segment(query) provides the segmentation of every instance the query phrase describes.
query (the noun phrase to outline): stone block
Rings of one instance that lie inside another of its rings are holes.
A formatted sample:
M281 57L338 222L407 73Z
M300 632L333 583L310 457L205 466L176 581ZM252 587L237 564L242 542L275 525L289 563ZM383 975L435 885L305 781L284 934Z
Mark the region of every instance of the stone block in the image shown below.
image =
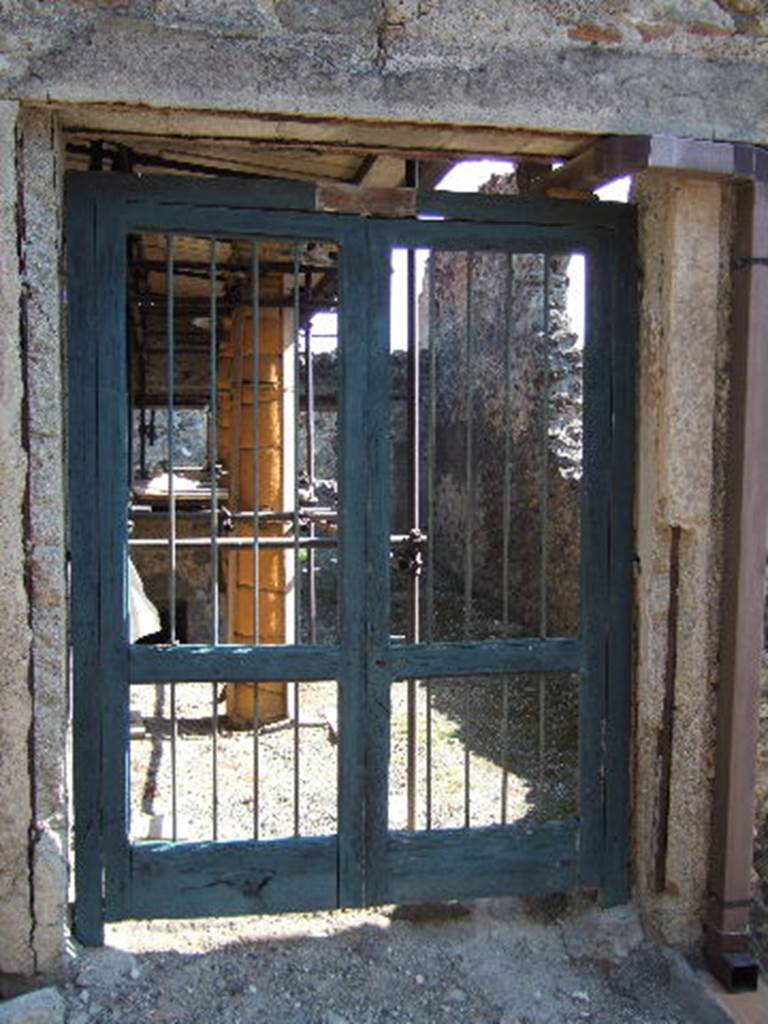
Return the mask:
M618 964L643 942L644 936L637 909L633 904L606 909L592 907L583 913L565 920L563 924L563 940L568 953L574 960L588 960L606 964Z
M35 991L0 1003L0 1024L64 1024L66 1013L64 1000L58 990L52 987Z
M137 969L136 961L133 955L126 951L106 946L99 948L85 949L81 951L76 981L80 987L89 989L95 995L101 993L110 994L121 981L133 977Z

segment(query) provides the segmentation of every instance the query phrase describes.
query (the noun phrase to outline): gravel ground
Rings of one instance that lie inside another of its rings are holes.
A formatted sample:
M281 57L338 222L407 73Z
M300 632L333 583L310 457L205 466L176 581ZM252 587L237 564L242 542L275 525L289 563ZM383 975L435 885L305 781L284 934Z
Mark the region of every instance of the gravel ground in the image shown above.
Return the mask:
M535 916L513 901L479 901L470 905L354 911L191 922L125 923L109 928L109 942L132 955L111 948L84 954L76 981L62 989L69 1007L68 1024L378 1024L665 1024L694 1024L693 1018L685 1016L668 995L669 970L656 948L643 943L617 965L605 959L606 949L595 947L594 919L589 912L575 926L557 916L558 904L537 906ZM585 940L598 959L584 958Z
M554 898L524 905L510 901L183 922L127 922L109 928L110 949L83 954L77 979L63 989L68 1006L68 1024L373 1024L579 1024L693 1024L668 996L669 969L650 946L641 945L622 963L602 948L589 910ZM575 688L556 679L519 681L505 695L503 682L446 680L431 684L432 780L432 825L437 828L463 824L468 766L473 826L500 822L504 790L507 821L564 816L575 807L577 702ZM254 816L254 736L228 729L218 689L206 684L176 685L178 732L175 745L179 839L209 839L213 831L214 747L218 787L217 830L220 839L252 837ZM294 834L294 770L298 748L300 825L303 835L335 832L338 735L335 682L302 684L298 720L264 726L258 731L259 833L263 839ZM170 837L173 754L169 713L171 688L141 686L131 693L136 737L131 744L132 826L135 839ZM404 828L406 811L407 685L399 682L392 689L390 826ZM426 822L426 686L417 686L419 827ZM573 941L573 923L582 913L584 940ZM213 710L219 719L214 745ZM633 941L642 939L635 923Z
M135 686L130 703L137 727L131 745L131 806L133 839L172 837L172 765L176 759L178 839L203 840L214 836L214 766L217 783L216 829L218 839L250 838L254 835L255 760L258 756L258 821L260 838L269 839L294 835L294 767L298 765L299 833L307 836L336 832L338 724L335 682L315 682L300 684L298 726L294 719L260 727L255 744L253 732L230 730L218 699L223 688L205 684L177 684L175 697L178 727L174 753L171 737L170 687ZM573 817L576 807L578 705L575 686L556 675L512 682L506 689L503 680L435 680L430 684L431 778L431 827L463 827L468 794L470 824L475 827L530 818L553 819ZM390 828L405 828L407 808L407 683L393 684L389 808ZM417 828L427 826L427 686L421 682L416 688L417 720ZM214 745L213 714L218 718Z

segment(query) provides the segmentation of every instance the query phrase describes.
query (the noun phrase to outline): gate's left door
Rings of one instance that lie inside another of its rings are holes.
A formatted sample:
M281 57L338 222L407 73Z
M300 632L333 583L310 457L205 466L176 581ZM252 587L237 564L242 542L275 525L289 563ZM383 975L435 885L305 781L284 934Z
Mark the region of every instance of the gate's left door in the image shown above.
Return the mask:
M365 715L362 609L365 580L364 509L364 399L367 368L358 297L366 295L365 229L357 219L313 214L314 189L305 185L180 182L173 189L115 175L73 175L68 185L72 603L75 694L76 932L84 943L101 942L104 920L308 909L360 903L362 822L360 727Z

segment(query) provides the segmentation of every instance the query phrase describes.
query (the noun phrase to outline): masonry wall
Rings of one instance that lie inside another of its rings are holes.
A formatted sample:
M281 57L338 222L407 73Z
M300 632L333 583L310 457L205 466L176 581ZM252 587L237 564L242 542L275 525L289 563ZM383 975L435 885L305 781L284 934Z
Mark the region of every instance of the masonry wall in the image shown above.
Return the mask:
M636 196L640 212L641 310L638 364L638 405L636 527L636 628L634 809L634 857L636 894L651 932L673 943L689 945L699 940L704 903L710 828L720 603L729 305L729 285L732 205L729 187L719 182L650 171L639 177Z
M0 187L6 200L0 207L0 476L3 488L3 500L0 504L0 585L2 589L3 613L0 617L0 650L4 651L0 677L0 792L0 877L3 881L0 902L0 972L27 973L35 968L30 941L30 871L27 840L31 817L31 797L27 775L32 706L29 684L31 635L27 594L24 577L24 543L23 530L27 461L22 441L23 386L19 324L21 285L16 236L17 192L16 140L18 104L4 101L0 106Z
M766 75L768 18L760 0L528 0L524 3L468 3L464 0L242 0L223 4L213 0L14 0L0 16L5 37L0 58L0 95L52 102L142 104L143 128L148 129L148 107L168 108L157 115L154 130L167 133L182 110L216 110L351 117L514 128L540 126L559 131L657 133L763 142L768 138L768 79ZM226 134L226 127L209 122L210 134ZM114 109L105 114L108 125L125 112Z
M67 775L67 679L63 405L62 364L64 355L61 316L61 156L54 116L41 111L20 115L15 104L1 103L0 107L2 203L0 218L0 306L1 336L0 470L3 492L0 515L0 584L2 595L0 622L0 787L0 975L50 971L61 964L65 953L68 868Z
M66 948L67 852L67 717L63 377L65 342L61 319L61 160L57 116L148 131L227 137L238 110L237 131L255 131L261 115L359 117L490 126L501 134L524 125L566 131L662 132L768 142L768 48L755 44L768 30L757 3L698 0L666 4L583 2L471 6L459 0L345 1L325 4L283 0L231 4L94 0L43 3L19 0L0 14L6 37L0 63L0 473L4 493L0 508L0 788L0 975L41 973L61 966ZM686 946L699 939L708 843L721 546L721 486L726 388L729 203L727 186L658 173L643 175L638 189L643 287L639 365L634 823L634 873L637 897L652 934ZM20 114L17 99L41 104ZM106 110L69 105L122 104ZM669 586L673 561L679 585Z

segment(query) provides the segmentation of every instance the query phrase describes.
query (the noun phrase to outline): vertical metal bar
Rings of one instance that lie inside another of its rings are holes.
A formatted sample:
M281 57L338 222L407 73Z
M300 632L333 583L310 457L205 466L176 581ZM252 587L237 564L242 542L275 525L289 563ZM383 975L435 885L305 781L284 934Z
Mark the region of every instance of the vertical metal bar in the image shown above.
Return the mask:
M505 283L505 326L504 383L504 458L502 512L502 621L505 628L504 635L509 624L509 564L511 544L511 371L512 311L513 254L508 252Z
M211 239L211 329L210 338L211 414L208 430L208 458L211 474L211 603L213 618L213 645L219 644L219 559L218 536L219 529L218 518L218 479L216 471L216 465L218 461L218 417L219 413L218 392L218 311L216 307L216 239Z
M176 644L176 501L174 481L174 454L173 447L175 391L174 267L175 237L169 234L166 239L167 252L166 271L167 305L166 316L167 350L167 467L169 523L169 558L168 581L169 623L169 641Z
M299 393L300 375L299 341L300 319L300 299L299 276L301 272L299 250L296 246L293 252L293 385L294 454L293 472L294 476L293 525L294 559L294 643L300 643L301 616L300 612L301 596L301 581L300 552L301 544L300 531L301 527L299 501L299 476L301 467L299 445L300 409Z
M510 618L509 601L509 566L511 542L511 413L512 339L513 323L512 310L513 254L508 252L505 279L505 343L504 366L504 452L502 526L502 610L503 634L507 638ZM505 675L502 685L501 738L501 823L506 825L508 808L508 747L509 719L509 682Z
M306 380L306 419L307 441L306 447L308 484L310 489L314 489L315 473L315 435L314 412L314 371L311 347L311 321L308 317L305 328ZM317 595L315 574L316 570L316 557L314 548L310 546L308 554L309 597L309 642L313 644L317 642ZM309 535L312 540L315 536L315 521L311 518L309 528ZM307 273L307 297L311 298L311 275Z
M261 503L260 472L260 349L261 345L259 284L260 278L260 243L255 239L252 243L251 255L252 370L253 460L253 549L253 643L258 646L260 639L260 528L259 511ZM259 837L260 767L260 741L259 737L261 685L258 679L255 683L253 722L253 836L256 841Z
M166 238L166 281L167 303L166 313L167 351L167 463L169 530L168 599L169 640L171 644L177 643L176 600L176 499L174 481L174 453L173 449L175 390L175 338L174 271L175 237L169 234ZM171 742L171 771L172 838L175 842L178 837L177 747L178 732L175 683L170 683Z
M539 596L540 606L539 635L543 638L547 636L548 623L547 594L547 582L549 555L548 533L549 497L548 464L549 460L549 418L550 396L549 366L550 322L550 257L547 253L543 256L544 264L544 274L542 348L542 360L543 384L540 390L541 401L539 413L540 429L540 493L539 497L540 525L540 563Z
M148 428L147 423L147 409L143 404L140 412L139 435L139 446L140 450L139 459L139 470L142 481L147 479L147 467L146 436Z
M407 412L409 464L408 485L408 501L410 526L417 531L420 525L419 492L420 473L419 418L419 351L417 331L416 300L416 252L410 247L406 254L408 386L408 408ZM411 677L407 681L407 829L414 830L416 825L417 775L417 680ZM408 638L411 643L418 643L420 630L419 611L419 586L420 580L415 556L409 569L408 588L408 605L409 611Z
M210 254L210 396L209 448L211 500L210 507L211 573L212 637L214 646L219 644L218 529L217 474L216 470L217 456L218 381L217 280L217 242L212 238ZM218 840L218 702L217 685L214 681L211 685L212 716L212 839Z
M539 633L542 638L546 637L548 630L547 584L549 566L549 540L548 533L549 511L549 443L550 389L549 375L551 258L546 252L543 257L543 310L542 357L543 385L541 389L540 428L540 497L539 501L540 517L540 571L539 590L540 610ZM542 676L538 682L538 779L540 798L543 800L545 756L546 680Z
M474 489L473 442L473 378L472 309L473 253L466 252L466 304L465 371L466 375L465 410L466 423L465 432L465 543L464 558L465 562L464 597L464 640L470 640L472 617L473 566L473 525L475 500ZM470 755L468 742L464 739L464 820L466 829L470 827L471 806L470 783ZM464 681L464 713L465 723L469 723L471 708L469 681Z
M301 640L301 571L300 554L301 550L299 500L300 448L299 442L300 426L300 397L299 393L300 375L299 341L300 323L300 293L299 280L300 270L299 249L295 246L293 256L293 304L294 320L293 324L294 392L294 539L294 642L298 644ZM294 769L293 785L294 835L299 836L300 830L300 683L294 681L294 711L293 734Z
M428 335L429 357L429 399L427 467L427 554L426 577L426 638L429 643L434 641L435 589L435 508L436 434L437 321L436 276L435 262L438 254L434 250L429 254L428 267ZM426 678L426 790L425 794L426 810L426 829L432 830L432 679Z

